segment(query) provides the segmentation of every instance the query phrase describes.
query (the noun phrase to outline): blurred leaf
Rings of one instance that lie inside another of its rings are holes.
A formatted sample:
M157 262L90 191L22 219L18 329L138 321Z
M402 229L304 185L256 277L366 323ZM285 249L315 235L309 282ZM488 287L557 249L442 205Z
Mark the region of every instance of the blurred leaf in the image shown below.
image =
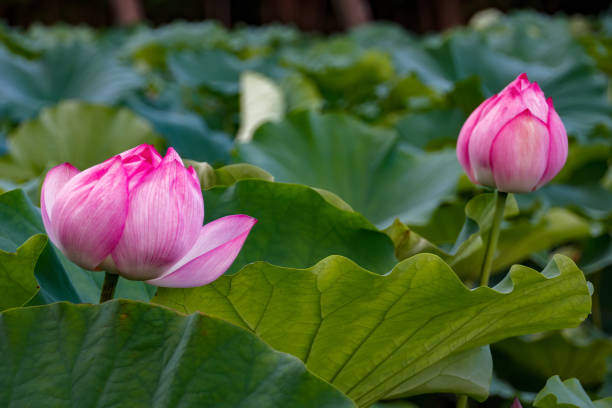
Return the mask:
M407 223L425 224L429 216L445 197L454 191L460 171L454 152L447 151L438 153L416 153L397 145L397 134L391 131L370 127L345 115L321 115L314 112L295 112L279 123L266 124L258 129L252 142L238 146L240 159L267 170L279 181L304 184L328 190L337 194L353 208L363 214L379 227L387 227L397 218Z
M578 325L589 314L591 302L588 288L582 273L569 258L557 255L541 273L523 266L515 266L504 280L493 289L484 287L473 290L466 288L451 269L437 255L421 254L399 263L389 275L381 276L368 272L347 259L339 256L328 257L313 267L305 270L283 268L261 262L249 265L233 276L224 276L207 286L189 289L160 289L154 301L187 313L198 311L225 319L252 331L275 348L298 356L311 371L342 390L359 405L365 407L380 399L399 393L409 393L411 386L422 384L415 378L437 362L456 353L491 343L515 335ZM428 391L438 390L437 385L448 387L454 380L442 380L438 384L430 381ZM463 384L474 390L469 381Z
M493 349L497 371L501 376L520 388L536 391L542 386L548 378L556 374L564 378L576 378L587 387L592 387L602 383L606 372L606 360L612 353L612 340L594 329L584 326L574 329L567 329L560 332L550 332L532 336L508 339L494 345Z
M36 116L41 109L67 99L74 99L92 102L111 104L116 102L130 91L142 86L143 81L132 69L119 63L115 55L98 49L94 46L81 44L75 42L58 46L45 52L40 60L28 61L0 49L0 97L8 110L9 118L16 120L23 120Z
M538 394L534 402L534 407L539 408L607 408L612 407L612 398L607 398L593 402L584 390L578 380L574 378L562 381L557 374L548 380L545 387Z
M273 78L282 76L284 70L271 58L254 58L246 60L241 60L233 55L219 50L206 50L197 52L177 52L170 54L168 61L169 69L179 84L191 87L203 87L224 95L237 95L240 91L240 75L246 71L254 71Z
M240 128L236 136L236 140L243 143L251 141L255 130L262 124L269 121L275 122L281 120L285 112L285 103L282 90L272 81L268 78L255 72L247 72L241 73L240 82Z
M358 92L370 89L376 85L392 78L394 71L389 56L382 51L363 49L354 42L345 38L335 38L324 41L320 41L305 50L287 50L283 60L286 64L297 69L312 79L318 84L320 88L331 92L340 91Z
M120 300L97 305L75 305L64 302L41 307L13 309L0 314L0 333L4 340L0 345L0 354L13 357L0 360L0 385L4 391L0 396L0 406L92 406L96 405L142 407L160 405L185 408L222 406L295 407L354 407L352 401L331 386L307 371L299 360L289 355L275 351L247 331L220 320L198 314L183 316L167 309L139 302Z
M136 64L147 69L166 67L166 60L168 52L173 51L205 49L218 46L227 40L228 34L220 24L212 20L194 23L186 22L177 22L154 29L145 28L132 36L124 46L124 53L130 56Z
M206 161L212 163L226 163L230 161L229 151L232 145L232 141L228 134L210 129L201 117L185 109L180 110L169 106L156 106L148 101L134 96L128 99L128 106L151 123L155 129L167 142L171 146L175 148L181 157L198 161Z
M550 16L532 11L516 11L506 15L502 15L494 22L481 30L488 45L495 50L527 62L539 62L554 66L563 62L572 56L584 56L584 51L571 32L568 19L562 15Z
M358 213L339 208L318 192L306 186L271 182L262 180L242 180L229 187L215 187L204 192L207 220L213 220L227 215L241 213L257 218L259 222L253 229L239 254L228 273L234 273L248 263L260 260L283 266L302 268L311 266L326 256L337 254L349 257L360 265L381 274L389 271L395 263L392 241Z
M287 112L290 112L294 110L319 110L323 106L324 102L319 90L314 82L298 72L292 73L280 79L279 84L283 91L287 106Z
M23 124L10 135L8 140L10 155L0 159L0 168L7 176L19 180L27 179L40 175L52 167L64 162L69 162L76 167L83 170L142 143L159 143L159 139L148 123L127 109L118 109L72 101L66 101L54 107L45 109L38 118Z
M84 25L76 26L61 23L57 23L53 25L46 25L39 23L33 23L28 29L25 35L29 42L38 49L43 50L47 50L55 48L62 45L69 45L73 43L78 43L85 46L92 47L96 47L97 33L92 27Z
M549 208L552 206L567 207L578 211L594 219L603 219L612 216L612 192L594 184L580 185L575 186L571 185L554 184L550 184L531 194L522 194L519 198L521 205L527 207L537 202L545 208Z

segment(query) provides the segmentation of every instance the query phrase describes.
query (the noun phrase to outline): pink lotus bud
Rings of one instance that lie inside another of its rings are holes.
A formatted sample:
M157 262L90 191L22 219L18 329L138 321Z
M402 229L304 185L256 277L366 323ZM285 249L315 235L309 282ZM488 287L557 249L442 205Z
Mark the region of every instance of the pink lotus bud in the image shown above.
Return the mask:
M510 408L522 408L522 406L518 398L515 398Z
M555 110L551 98L547 99L536 82L530 83L524 72L499 93L486 100L468 117L461 130L457 144L457 156L460 163L473 183L493 187L504 192L523 193L537 190L552 179L562 168L566 161L568 150L568 142L564 125Z
M256 220L246 215L227 216L203 226L204 206L199 180L192 168L186 169L177 153L171 147L163 159L152 145L141 145L81 172L68 163L57 166L49 171L43 184L41 195L41 211L45 228L51 240L69 259L85 269L113 272L131 280L144 280L157 286L178 287L194 287L209 283L225 272L234 261Z

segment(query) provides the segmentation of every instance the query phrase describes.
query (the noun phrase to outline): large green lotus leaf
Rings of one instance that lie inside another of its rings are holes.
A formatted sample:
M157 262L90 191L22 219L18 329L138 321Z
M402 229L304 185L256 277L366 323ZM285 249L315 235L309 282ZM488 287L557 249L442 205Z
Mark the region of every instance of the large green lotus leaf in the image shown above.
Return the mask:
M35 274L41 289L33 302L38 304L62 300L94 303L98 302L104 277L103 273L84 270L66 259L64 255L47 243L42 250L36 263ZM21 190L15 190L0 195L0 250L13 252L31 237L45 232L39 209L35 207ZM142 282L120 279L115 296L139 300L148 300L153 296L155 288Z
M165 407L174 408L219 407L354 407L353 403L336 389L310 373L297 358L274 350L247 331L221 320L195 313L189 316L180 315L168 309L139 302L118 300L98 305L77 305L66 303L10 310L0 314L0 354L11 357L0 360L0 405L7 407L93 407Z
M258 166L270 172L278 181L304 184L328 190L337 194L353 208L381 228L388 226L397 218L412 224L424 224L432 212L446 196L454 192L461 171L454 152L446 151L435 153L418 153L398 145L396 132L368 126L348 116L339 114L320 114L313 112L295 112L279 123L267 123L258 129L252 142L238 146L240 159Z
M95 46L75 42L54 47L45 52L40 60L31 61L23 59L0 48L0 96L9 108L9 118L17 120L23 120L34 116L43 108L67 99L74 99L102 103L115 103L130 91L142 86L143 81L132 69L119 63L115 55L99 50Z
M42 250L46 244L47 238L42 235L38 235L31 238L18 248L16 253L7 252L0 250L0 311L15 307L21 306L31 299L35 295L38 290L37 282L34 273L34 268Z
M385 234L379 231L359 213L340 208L317 191L306 186L271 182L263 180L242 180L228 187L220 186L204 191L204 198L206 210L206 222L231 214L246 214L258 219L258 223L251 232L243 248L228 273L234 273L250 262L262 260L278 265L301 268L310 267L327 256L335 254L347 256L362 266L379 273L387 273L395 263L393 244Z
M592 387L602 383L607 370L606 360L612 353L612 340L600 333L596 333L593 329L589 330L585 327L573 329L566 329L560 332L551 332L530 336L513 338L497 343L493 346L496 368L500 375L522 389L537 388L533 391L537 391L548 378L556 374L564 378L577 378L585 386Z
M20 125L8 138L8 142L10 154L0 161L0 170L3 174L15 179L29 179L40 175L51 167L64 162L69 162L81 170L99 163L119 153L142 143L159 143L159 139L148 123L127 109L117 109L105 106L72 101L66 101L54 107L45 109L38 118Z
M398 392L408 392L403 387L427 368L456 353L517 335L578 325L590 312L591 301L584 275L569 258L557 255L541 273L523 266L515 266L501 283L493 289L484 287L473 290L466 288L454 272L438 256L422 253L399 263L389 275L381 276L368 272L347 259L334 255L305 270L283 268L260 262L249 265L233 276L224 276L208 286L190 289L160 289L154 301L184 312L199 310L212 316L221 317L251 330L273 347L299 357L311 371L335 385L361 406L367 406L380 399Z
M592 401L588 394L584 390L578 379L573 378L562 381L557 374L548 380L545 387L540 391L536 397L533 405L537 408L608 408L612 407L612 398L607 398L595 401Z

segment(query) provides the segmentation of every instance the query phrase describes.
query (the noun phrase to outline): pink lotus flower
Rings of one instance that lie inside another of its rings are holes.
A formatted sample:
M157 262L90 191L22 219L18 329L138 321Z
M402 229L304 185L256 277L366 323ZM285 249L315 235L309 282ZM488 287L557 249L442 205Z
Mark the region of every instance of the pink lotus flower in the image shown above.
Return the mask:
M71 261L88 270L106 270L132 280L143 280L156 286L173 287L193 287L207 284L222 275L234 261L256 220L246 215L233 215L224 217L202 226L204 217L204 205L199 181L193 168L186 169L175 150L170 148L163 159L152 145L141 145L81 172L67 162L53 168L47 174L41 191L41 211L45 228L51 240Z
M547 99L536 82L530 83L524 72L499 93L486 100L468 117L461 130L457 144L457 156L460 163L473 183L494 187L503 192L523 193L537 190L551 180L562 168L566 161L568 150L568 142L564 125L555 110L551 98Z

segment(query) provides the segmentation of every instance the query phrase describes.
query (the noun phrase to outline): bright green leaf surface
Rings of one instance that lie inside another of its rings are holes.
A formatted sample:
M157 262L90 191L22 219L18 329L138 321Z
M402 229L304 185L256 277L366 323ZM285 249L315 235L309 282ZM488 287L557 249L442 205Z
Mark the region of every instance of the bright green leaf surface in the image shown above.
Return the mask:
M206 212L206 222L231 214L246 214L259 219L229 272L234 273L248 263L261 260L277 265L302 268L311 266L327 256L335 254L347 256L362 266L379 273L387 273L395 263L393 244L385 234L379 231L361 215L355 212L344 210L329 202L318 192L306 186L278 183L261 180L243 180L229 187L215 187L204 192Z
M279 181L304 184L325 189L337 194L353 208L381 228L388 227L396 217L407 223L424 224L431 213L446 196L454 192L460 170L454 151L435 153L415 153L397 146L397 134L392 131L370 127L345 115L322 115L312 112L296 112L277 124L266 124L258 129L252 142L239 146L239 158L269 171Z
M155 143L159 140L148 123L127 109L116 109L105 106L68 101L51 108L45 109L37 119L24 123L8 139L10 154L8 162L0 162L0 171L10 171L9 175L14 178L25 179L40 175L51 167L64 162L69 162L81 170L88 168L141 143Z
M221 320L197 314L182 316L168 309L143 303L121 300L98 305L77 305L61 303L46 306L11 310L0 314L0 355L11 357L0 359L0 405L8 408L31 407L83 407L102 406L110 408L129 407L189 408L210 407L352 407L353 403L330 385L309 373L297 358L274 350L250 333Z
M596 401L592 401L585 391L580 383L577 379L573 378L563 381L557 375L550 378L547 382L545 386L536 397L534 403L534 407L539 408L608 408L612 407L612 398L607 398Z
M38 289L37 283L34 273L34 268L40 254L46 243L47 238L42 235L38 235L31 238L27 241L14 253L7 252L0 250L0 311L15 307L21 306L34 296Z
M187 312L198 310L210 315L221 317L251 330L273 347L297 356L315 373L335 385L363 407L387 396L408 391L402 387L417 375L446 357L458 352L485 345L511 336L559 328L577 326L589 313L591 304L588 287L582 273L569 258L557 255L541 274L527 267L515 266L504 280L494 288L467 289L448 266L435 255L421 254L403 261L387 276L372 274L345 258L337 256L329 257L307 270L289 269L262 263L251 264L234 276L224 276L208 286L191 289L160 289L154 301Z

